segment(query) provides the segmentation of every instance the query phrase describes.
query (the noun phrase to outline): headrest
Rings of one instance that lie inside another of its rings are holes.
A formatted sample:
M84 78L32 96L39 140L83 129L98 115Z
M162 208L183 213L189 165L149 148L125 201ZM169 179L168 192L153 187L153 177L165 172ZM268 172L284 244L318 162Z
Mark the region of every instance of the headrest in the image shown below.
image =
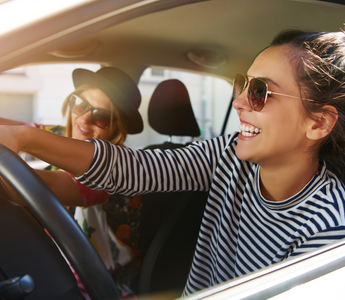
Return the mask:
M188 92L184 84L178 80L173 79L161 82L156 88L151 98L148 110L148 120L151 127L159 133L165 135L188 136L195 137L201 134L192 109Z

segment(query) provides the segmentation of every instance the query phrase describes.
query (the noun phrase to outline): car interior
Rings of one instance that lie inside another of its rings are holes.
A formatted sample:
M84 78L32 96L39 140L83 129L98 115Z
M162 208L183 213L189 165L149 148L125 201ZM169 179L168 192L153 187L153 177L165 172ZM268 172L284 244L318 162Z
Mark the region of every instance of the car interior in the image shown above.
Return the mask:
M267 46L276 34L282 30L292 28L320 31L338 31L344 28L345 5L339 1L295 0L127 0L120 1L100 0L81 2L64 10L45 16L0 34L0 73L19 66L81 62L96 63L102 66L114 66L125 71L137 82L147 68L178 70L220 78L231 83L236 73L245 73L256 55ZM89 242L56 197L19 157L0 145L0 174L23 198L27 205L24 209L13 202L4 185L0 185L0 237L2 246L0 250L0 299L83 299L66 259L77 273L92 299L121 299L119 292L101 260ZM144 256L136 290L139 299L170 299L180 297L190 269L203 211L207 198L207 192L149 193L141 197L143 203L140 243ZM193 111L188 89L182 81L173 78L159 83L151 97L147 113L148 126L166 138L163 144L145 145L146 149L173 149L186 146L186 143L172 143L172 137L188 137L191 142L200 136L201 131ZM222 128L216 135L226 134L231 111L230 95L222 117ZM24 275L32 276L20 282ZM45 233L46 228L52 239Z

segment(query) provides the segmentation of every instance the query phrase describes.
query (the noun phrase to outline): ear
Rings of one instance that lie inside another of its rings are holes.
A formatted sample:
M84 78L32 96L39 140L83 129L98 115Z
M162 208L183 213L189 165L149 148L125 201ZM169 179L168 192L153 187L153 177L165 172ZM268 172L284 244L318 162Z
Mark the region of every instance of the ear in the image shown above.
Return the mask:
M314 140L319 140L327 136L332 130L338 118L338 113L335 107L330 105L326 105L323 107L323 111L317 114L318 115L317 119L313 120L310 122L310 126L306 134L309 139Z

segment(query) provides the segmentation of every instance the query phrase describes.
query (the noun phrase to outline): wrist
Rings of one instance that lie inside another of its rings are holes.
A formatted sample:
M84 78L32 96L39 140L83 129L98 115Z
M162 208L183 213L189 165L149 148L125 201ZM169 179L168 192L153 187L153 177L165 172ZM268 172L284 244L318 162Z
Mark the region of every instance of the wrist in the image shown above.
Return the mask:
M33 131L40 130L29 126L16 126L16 129L13 137L17 142L18 149L19 151L30 152L30 146L35 136L33 133Z

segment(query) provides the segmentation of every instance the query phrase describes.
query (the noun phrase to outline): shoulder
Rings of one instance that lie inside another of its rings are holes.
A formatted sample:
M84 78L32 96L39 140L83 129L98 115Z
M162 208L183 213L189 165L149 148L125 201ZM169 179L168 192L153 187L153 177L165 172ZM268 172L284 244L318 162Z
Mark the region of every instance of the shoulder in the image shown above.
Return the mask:
M238 132L228 135L224 135L213 138L208 140L202 141L197 141L191 144L190 146L196 146L201 147L206 150L217 151L221 152L225 151L228 147L235 149L238 141Z
M318 175L314 180L315 187L315 191L306 203L310 208L311 210L316 212L315 216L316 215L320 218L320 222L324 223L326 228L345 225L345 185L334 173L327 169L325 164Z
M333 172L329 170L325 164L324 165L320 172L320 192L322 192L324 196L330 199L335 199L333 200L338 201L345 202L345 185Z

